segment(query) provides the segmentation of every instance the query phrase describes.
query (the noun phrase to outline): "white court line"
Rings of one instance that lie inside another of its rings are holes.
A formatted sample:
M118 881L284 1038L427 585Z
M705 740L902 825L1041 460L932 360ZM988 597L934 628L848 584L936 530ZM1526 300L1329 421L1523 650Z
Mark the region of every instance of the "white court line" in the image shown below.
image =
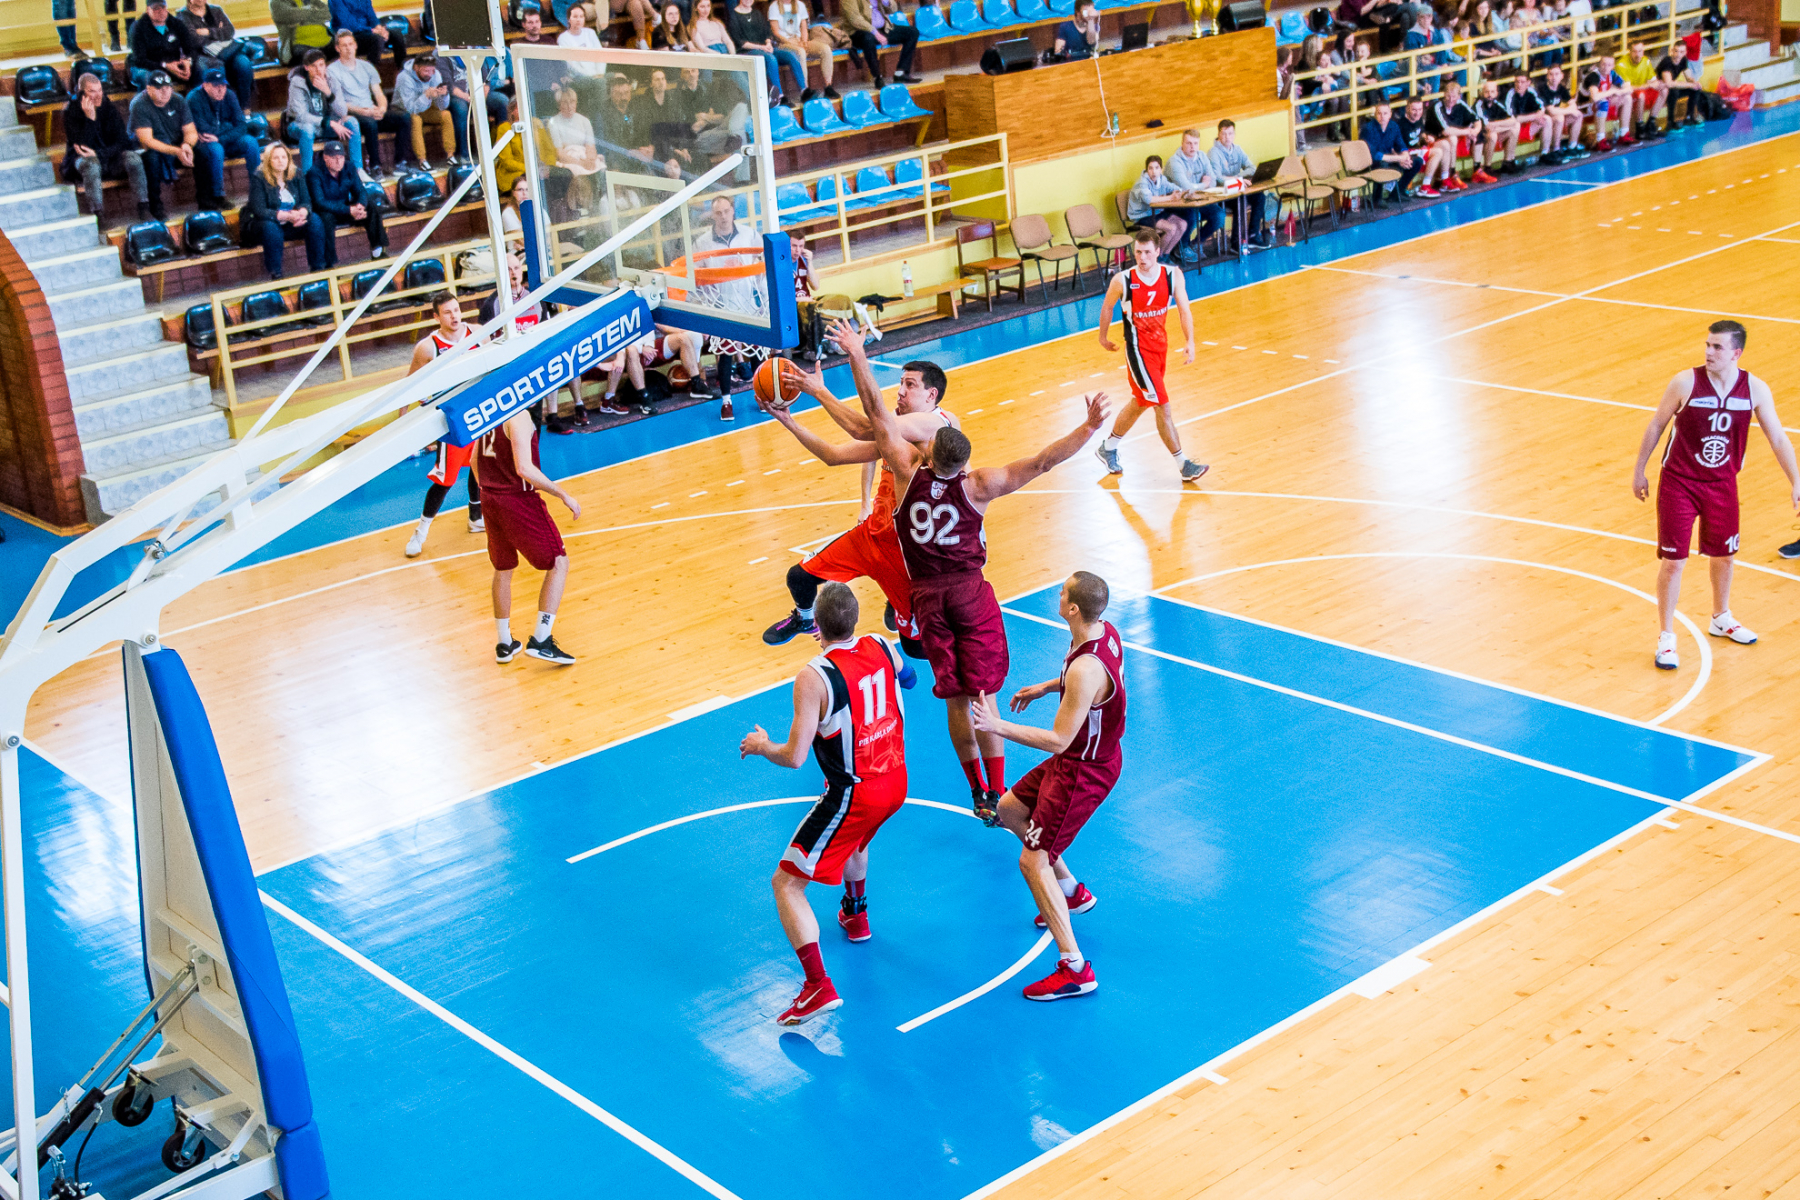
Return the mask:
M1557 179L1549 177L1535 177L1526 182L1532 182L1549 185L1590 188L1609 186L1602 183Z
M1556 297L1561 300L1578 300L1667 311L1779 323L1800 324L1800 319L1759 314L1687 307L1581 293L1557 293L1497 284L1489 284L1405 274L1391 274L1324 265L1314 269L1357 275L1394 281L1417 282L1474 289L1490 290L1528 295ZM1607 283L1603 288L1617 285Z
M1557 398L1654 413L1656 406L1611 400L1595 397L1531 388L1491 381L1414 371L1407 373L1413 377L1509 391L1551 398ZM1800 434L1800 428L1783 426L1784 430L1791 434Z
M1669 798L1634 788L1411 722L1190 659L1121 638L1121 644L1139 652L1236 681L1475 751L1660 805L1672 804ZM1062 623L1006 607L1006 614L1061 629Z
M1547 570L1605 584L1639 597L1654 606L1657 602L1654 596L1618 581L1596 574L1546 563L1483 555L1430 552L1361 552L1305 556L1230 567L1163 586L1171 589L1218 577L1268 567L1327 561L1346 560L1408 558L1487 562ZM1713 660L1710 646L1697 627L1686 615L1677 611L1676 617L1696 643L1701 656L1701 666L1697 677L1686 693L1671 707L1647 724L1656 726L1676 715L1695 699L1710 678ZM1756 752L1731 747L1743 753Z
M896 1027L898 1032L908 1033L933 1020L984 995L1016 975L1037 958L1052 941L1052 934L1046 930L1028 951L1005 971L976 988Z
M817 803L819 796L802 796L771 799L720 807L676 818L653 825L565 858L568 864L577 864L589 858L655 833L693 822L729 813L783 805L803 803Z
M258 892L264 904L333 951L518 1070L580 1109L719 1200L741 1200L737 1195L605 1109L342 942L334 936L264 892Z

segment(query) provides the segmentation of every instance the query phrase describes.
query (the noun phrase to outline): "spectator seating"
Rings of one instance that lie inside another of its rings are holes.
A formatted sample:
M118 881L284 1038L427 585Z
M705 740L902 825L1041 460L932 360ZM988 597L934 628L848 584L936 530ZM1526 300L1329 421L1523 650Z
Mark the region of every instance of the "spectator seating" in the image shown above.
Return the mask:
M1278 46L1295 45L1302 43L1309 33L1303 14L1297 10L1292 10L1282 14L1276 25L1277 39Z
M1019 23L1023 19L1014 9L1010 0L983 0L981 11L982 18L991 28L1000 29Z
M971 34L991 31L998 27L986 21L973 0L952 0L948 15L948 24L956 34Z
M351 301L360 301L371 293L380 283L386 272L385 266L363 270L354 275L351 281ZM399 309L410 305L414 302L404 298L392 298L373 302L365 311L370 315Z
M479 175L478 168L472 162L451 167L445 184L444 195L447 196L455 191L469 175ZM463 198L464 202L480 201L483 197L482 186L478 178Z
M125 232L124 251L128 261L139 266L146 266L176 258L180 254L180 250L164 222L151 220L134 224Z
M435 175L424 170L410 170L399 178L394 196L396 207L407 212L423 212L436 207L444 198L444 194L439 188Z
M268 118L265 114L259 111L254 111L245 114L246 132L257 141L259 147L266 147L273 139Z
M1050 20L1054 15L1042 0L1015 0L1015 7L1018 20L1022 22L1040 22Z
M66 103L69 97L62 80L55 68L47 65L35 65L20 69L15 78L15 95L17 100L27 105Z
M1103 282L1109 278L1112 270L1116 268L1122 255L1131 247L1133 240L1129 233L1110 234L1105 232L1099 210L1091 204L1082 204L1064 211L1064 220L1072 242L1079 249L1090 249L1094 252L1096 269L1100 271Z
M889 84L880 89L879 106L883 116L890 121L898 121L931 116L932 112L917 105L913 100L910 91L902 84Z
M870 208L891 202L896 199L891 190L891 182L883 169L872 167L865 167L858 170L854 178L854 189L858 199L851 206L859 209Z
M429 287L442 286L447 282L443 261L435 258L410 260L402 271L401 284L404 291Z
M781 225L784 229L806 224L831 215L835 210L834 206L814 203L804 184L799 182L778 182L776 199Z
M296 307L298 312L317 312L322 314L307 318L305 324L311 327L322 327L334 324L334 318L330 311L333 297L332 280L322 278L307 281L299 287Z
M223 215L215 211L202 211L191 215L183 221L183 237L186 253L191 256L207 255L234 248L235 242L229 232Z
M287 304L280 291L270 290L253 294L245 299L239 320L227 323L239 325L252 322L265 321L288 313ZM228 333L228 340L235 344L271 334L275 331L269 327L255 330Z
M915 11L913 23L918 32L918 41L923 43L959 36L960 31L952 28L936 7L925 7Z
M849 131L852 127L839 118L829 101L820 96L805 102L802 111L802 123L807 133L816 136Z
M796 120L791 109L784 106L776 106L770 109L770 117L771 137L774 144L778 145L808 137L807 132Z
M200 303L189 308L184 312L182 320L184 339L189 347L202 353L216 350L218 345L213 310L210 303Z
M996 224L990 220L980 220L957 227L956 236L957 273L959 277L980 277L987 311L992 312L994 293L1014 290L1020 303L1025 303L1025 279L1022 258L1001 256L998 252L998 232ZM990 257L979 259L965 259L965 248L984 241L990 243ZM1016 283L1010 288L1003 282L1007 274L1016 275Z
M894 182L898 185L913 184L909 187L905 186L897 187L893 195L898 199L918 199L924 195L923 174L923 166L918 159L904 159L896 163L894 170ZM931 186L934 196L947 196L951 190L949 184L934 180Z
M1023 214L1014 218L1011 227L1013 241L1021 259L1035 264L1043 297L1048 301L1048 290L1044 285L1043 266L1046 261L1054 264L1054 281L1059 288L1062 262L1073 261L1075 289L1080 290L1082 281L1078 247L1055 243L1047 220L1042 214Z
M887 123L889 119L879 112L871 93L864 91L855 91L844 95L842 103L842 120L848 125L857 128L865 128L879 124Z

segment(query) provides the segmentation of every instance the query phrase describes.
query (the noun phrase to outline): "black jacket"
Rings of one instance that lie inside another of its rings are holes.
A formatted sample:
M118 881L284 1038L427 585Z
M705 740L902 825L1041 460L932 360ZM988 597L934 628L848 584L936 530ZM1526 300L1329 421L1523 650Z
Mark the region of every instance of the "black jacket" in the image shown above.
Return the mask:
M260 170L250 174L248 199L245 210L250 222L275 221L281 208L277 188L267 183ZM312 210L314 206L306 174L298 173L285 184L293 198L295 206Z
M355 203L363 203L362 185L355 168L348 164L334 179L326 170L321 156L316 156L313 166L305 177L312 202L317 211L331 214L343 222L351 221L350 206Z
M171 15L159 33L146 14L138 17L132 24L130 32L130 65L152 70L164 63L184 58L198 58L202 50L185 24Z
M121 156L125 151L138 148L138 144L127 129L123 116L112 101L103 100L93 121L90 121L77 98L71 101L64 111L66 150L61 166L63 178L73 181L78 178L76 145L82 145L98 154L104 174L115 174L120 168Z

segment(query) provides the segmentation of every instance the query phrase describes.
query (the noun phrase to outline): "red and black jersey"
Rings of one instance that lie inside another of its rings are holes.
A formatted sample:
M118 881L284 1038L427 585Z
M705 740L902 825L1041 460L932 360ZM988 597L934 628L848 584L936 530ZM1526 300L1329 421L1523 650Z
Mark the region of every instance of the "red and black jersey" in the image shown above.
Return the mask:
M904 716L897 676L899 667L894 650L883 638L865 634L855 640L829 646L808 664L828 686L827 712L814 735L813 752L830 785L844 787L904 768Z
M1749 372L1740 370L1733 386L1721 398L1705 368L1694 367L1690 399L1677 411L1663 461L1663 470L1694 482L1735 484L1735 479L1744 462L1753 410Z
M980 570L985 566L986 552L983 514L966 495L967 471L948 479L941 478L927 466L921 466L913 475L899 510L900 542L909 577L916 580Z
M1173 289L1169 267L1158 263L1149 282L1143 281L1136 266L1126 272L1123 299L1123 334L1128 350L1162 350L1167 346L1166 318L1173 301Z
M1091 655L1101 663L1111 683L1110 692L1103 701L1090 707L1085 725L1058 757L1071 760L1104 763L1115 761L1121 756L1120 744L1126 720L1126 696L1122 672L1122 645L1117 629L1108 622L1101 622L1101 630L1098 636L1073 647L1066 655L1061 674L1065 684L1069 667L1080 657Z

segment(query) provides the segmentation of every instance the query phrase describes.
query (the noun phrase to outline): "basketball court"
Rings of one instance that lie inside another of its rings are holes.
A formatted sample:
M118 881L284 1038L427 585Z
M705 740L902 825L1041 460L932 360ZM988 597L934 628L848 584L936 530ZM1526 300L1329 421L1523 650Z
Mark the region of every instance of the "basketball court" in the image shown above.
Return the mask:
M1794 886L1800 875L1793 695L1800 581L1773 548L1796 537L1786 484L1757 434L1742 479L1744 533L1732 609L1763 638L1750 648L1707 638L1704 570L1687 571L1678 673L1654 670L1653 512L1629 496L1629 466L1650 408L1720 315L1749 327L1745 366L1770 382L1788 427L1800 427L1800 136L1788 134L1628 179L1583 177L1536 206L1296 269L1244 286L1196 291L1197 362L1167 376L1186 445L1212 471L1187 489L1145 425L1113 479L1085 452L988 512L989 576L1005 603L1014 688L1050 676L1066 648L1055 588L1075 568L1109 580L1131 698L1124 778L1068 856L1101 903L1075 921L1102 988L1076 1003L1027 1005L1017 991L1051 964L1007 835L974 821L925 668L907 706L910 798L872 850L869 944L822 939L845 1008L795 1031L773 1024L800 977L768 897L768 873L819 778L736 757L753 722L780 734L810 641L764 647L795 552L853 523L856 473L825 468L760 414L685 426L565 480L586 514L561 524L573 565L557 633L576 667L493 664L483 542L452 527L412 562L374 501L174 600L160 620L208 706L294 1007L337 1196L544 1189L579 1195L770 1197L797 1190L943 1200L983 1196L1643 1194L1792 1187ZM67 669L35 696L23 761L42 1104L142 1000L123 721L116 650ZM1005 327L981 341L906 351L951 366L948 397L984 465L1027 454L1076 423L1084 391L1128 396L1121 360L1096 346L1090 323L1065 337ZM601 269L596 285L658 271L702 305L691 204ZM158 1182L154 1125L96 1136L85 1173L119 1196ZM738 218L754 224L770 179L726 183ZM540 248L604 241L547 223ZM859 582L867 631L879 626L879 594ZM1009 779L1040 757L1013 747Z

